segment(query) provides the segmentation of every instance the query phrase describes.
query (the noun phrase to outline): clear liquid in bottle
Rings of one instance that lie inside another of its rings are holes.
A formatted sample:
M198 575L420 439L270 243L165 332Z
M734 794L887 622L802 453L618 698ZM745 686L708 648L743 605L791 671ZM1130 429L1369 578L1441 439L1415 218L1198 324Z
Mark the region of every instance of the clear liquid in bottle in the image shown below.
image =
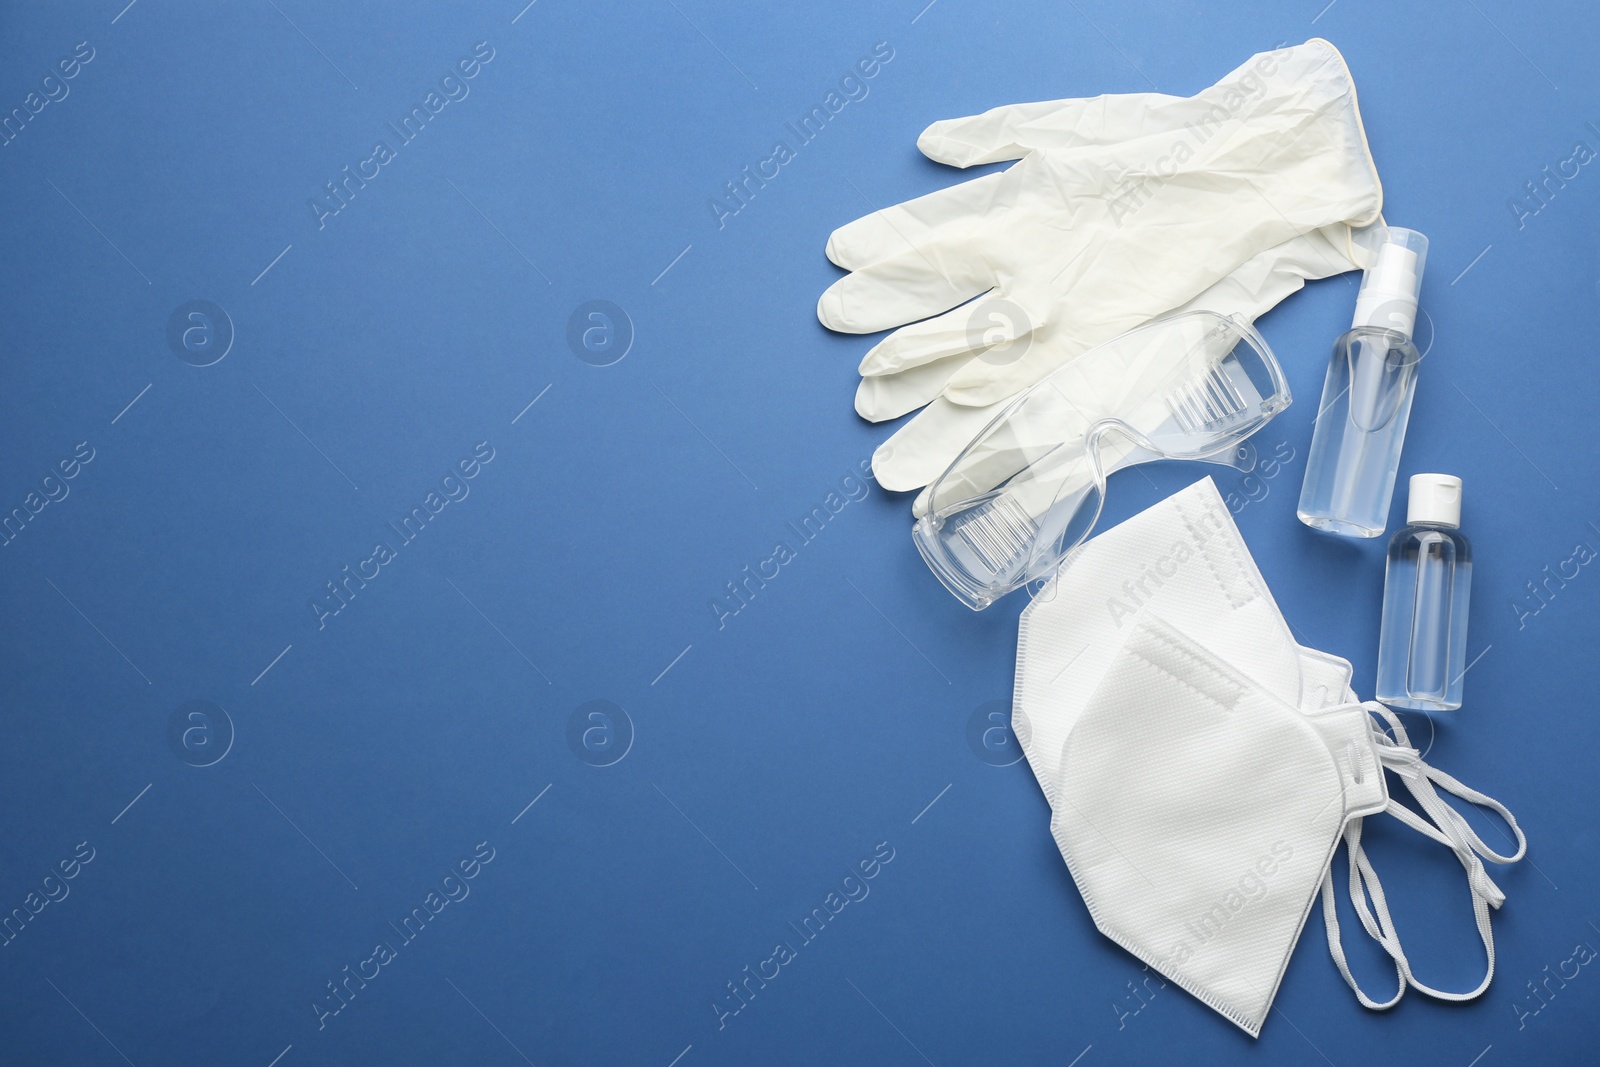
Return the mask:
M1381 536L1387 524L1392 495L1416 385L1416 369L1421 357L1411 341L1396 331L1361 326L1342 335L1335 344L1314 429L1297 515L1309 526L1333 533L1368 538Z
M1432 711L1458 709L1462 702L1472 563L1471 543L1459 531L1460 479L1445 475L1423 474L1412 477L1407 525L1391 538L1387 557L1376 691L1377 700L1395 707Z
M1370 258L1358 296L1351 329L1335 342L1314 427L1297 514L1301 521L1314 528L1339 535L1367 538L1380 537L1387 525L1394 484L1416 386L1418 364L1422 357L1412 341L1427 250L1427 238L1414 230L1379 225L1360 232L1354 239Z

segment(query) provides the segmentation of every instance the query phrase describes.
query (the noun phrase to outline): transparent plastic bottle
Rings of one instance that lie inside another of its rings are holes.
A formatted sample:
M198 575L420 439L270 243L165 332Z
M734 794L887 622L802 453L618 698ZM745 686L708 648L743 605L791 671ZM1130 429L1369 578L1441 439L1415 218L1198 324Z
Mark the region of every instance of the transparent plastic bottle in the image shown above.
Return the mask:
M1460 533L1461 479L1449 475L1418 474L1410 478L1407 523L1390 541L1386 566L1376 692L1378 701L1396 707L1433 711L1459 709L1462 699L1472 562L1471 543Z
M1334 345L1310 448L1297 515L1312 528L1349 536L1371 538L1384 533L1414 393L1420 354L1411 340L1428 240L1417 231L1382 226L1367 238L1377 244L1371 267L1365 272L1352 327Z

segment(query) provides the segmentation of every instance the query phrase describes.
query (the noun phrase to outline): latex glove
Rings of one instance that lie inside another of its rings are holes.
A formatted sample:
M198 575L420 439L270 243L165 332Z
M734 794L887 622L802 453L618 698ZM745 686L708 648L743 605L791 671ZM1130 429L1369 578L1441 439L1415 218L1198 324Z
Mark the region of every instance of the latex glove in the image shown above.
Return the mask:
M1317 41L1257 57L1193 99L1146 94L1020 105L931 126L918 143L930 157L959 166L1025 156L1015 167L874 214L836 231L828 245L829 258L855 272L832 286L818 304L821 321L835 329L865 332L940 314L897 331L867 354L856 406L868 419L890 419L931 401L931 406L879 451L874 469L885 488L914 489L936 476L1010 396L1101 340L1179 307L1203 307L1253 318L1312 277L1323 277L1355 266L1347 226L1376 221L1382 195L1366 149L1347 69L1331 44ZM1015 324L996 330L986 316L998 313ZM970 307L945 310L983 292L990 297Z

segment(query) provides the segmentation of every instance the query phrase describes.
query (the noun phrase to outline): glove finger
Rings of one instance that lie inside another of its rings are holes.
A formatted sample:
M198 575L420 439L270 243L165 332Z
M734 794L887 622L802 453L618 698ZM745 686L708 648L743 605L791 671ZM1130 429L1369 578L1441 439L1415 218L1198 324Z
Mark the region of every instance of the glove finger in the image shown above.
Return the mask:
M930 159L960 167L1020 158L1030 152L1115 144L1155 134L1178 134L1188 141L1194 129L1214 124L1219 105L1225 113L1237 110L1230 100L1249 99L1262 92L1261 75L1267 63L1294 61L1283 53L1262 53L1251 57L1213 85L1188 98L1158 93L1115 94L1003 106L978 115L932 123L919 138L919 147Z
M971 357L968 353L944 359L931 361L890 375L863 377L858 385L855 401L856 412L862 417L874 423L901 417L936 400L953 374Z
M1059 325L1049 330L1047 338L1022 348L1008 361L970 361L951 376L942 395L953 403L963 407L986 407L1022 391L1095 346L1158 316L1165 308L1148 313L1133 311L1071 325Z
M1011 105L973 116L932 123L919 138L919 147L934 160L960 166L1017 159L1034 150L1052 150L1109 145L1178 126L1195 109L1187 99L1151 93ZM990 174L866 215L834 231L827 244L828 259L851 271L913 246L936 231L967 224L992 206L1000 174Z
M1031 151L1101 148L1180 126L1201 111L1191 100L1157 94L1132 94L998 108L979 116L935 122L923 133L918 145L936 160L962 166L1019 158ZM825 252L836 265L853 270L900 252L942 232L969 225L994 206L1003 174L995 172L864 216L833 231ZM1071 114L1047 115L1029 124L1009 114L1025 115L1028 109L1059 109L1073 104ZM989 151L984 138L1002 140L1015 134L1011 149ZM1005 135L985 130L994 115L1011 130ZM1143 111L1146 100L1166 102L1156 111Z
M1023 303L992 291L978 299L937 316L902 327L879 342L863 357L858 371L864 376L893 375L917 366L954 356L983 353L986 361L1000 365L1017 356L1031 344L1034 329L1044 324L1045 313L1027 308Z
M869 214L835 230L829 237L825 253L833 263L848 270L858 270L963 229L982 217L983 213L993 202L996 184L1003 175L996 173L958 184Z
M992 288L996 282L986 261L961 239L935 239L840 278L823 293L816 308L820 322L832 330L849 333L868 333L893 328L946 311Z
M874 478L885 488L895 491L907 491L921 488L943 473L963 450L1004 407L1003 403L984 408L962 407L938 397L921 412L902 426L875 451L873 457Z
M1024 103L998 107L977 115L934 122L918 138L918 148L932 160L959 167L1018 159L1032 151L1112 144L1153 133L1180 130L1185 122L1191 121L1202 111L1187 98L1155 93L1136 93Z

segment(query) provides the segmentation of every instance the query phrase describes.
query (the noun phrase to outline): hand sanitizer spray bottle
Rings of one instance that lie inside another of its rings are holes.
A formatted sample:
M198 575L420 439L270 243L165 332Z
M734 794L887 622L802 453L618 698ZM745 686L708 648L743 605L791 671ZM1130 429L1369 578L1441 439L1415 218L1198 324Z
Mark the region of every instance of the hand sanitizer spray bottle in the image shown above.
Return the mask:
M1413 398L1420 355L1412 341L1420 288L1427 252L1427 239L1416 231L1394 227L1380 227L1368 233L1368 241L1376 241L1372 263L1364 273L1351 329L1335 342L1310 448L1297 515L1308 526L1342 535L1368 538L1380 536L1386 527L1398 464Z
M1377 700L1394 707L1425 710L1454 710L1461 707L1472 561L1470 542L1460 534L1461 479L1445 474L1417 474L1410 478L1407 525L1392 537L1387 555L1376 692Z

